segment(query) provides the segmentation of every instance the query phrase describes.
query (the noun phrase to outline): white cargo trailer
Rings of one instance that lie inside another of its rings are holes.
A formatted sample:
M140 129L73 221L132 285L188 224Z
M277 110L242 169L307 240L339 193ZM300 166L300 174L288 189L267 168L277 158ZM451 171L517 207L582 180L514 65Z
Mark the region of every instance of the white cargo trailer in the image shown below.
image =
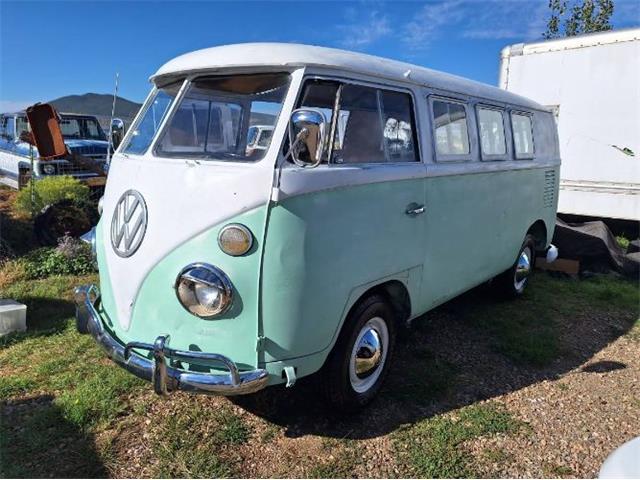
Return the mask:
M558 212L568 214L634 220L640 219L640 28L619 30L526 44L511 45L502 50L499 83L502 88L530 98L552 109L558 122L560 149L562 161Z

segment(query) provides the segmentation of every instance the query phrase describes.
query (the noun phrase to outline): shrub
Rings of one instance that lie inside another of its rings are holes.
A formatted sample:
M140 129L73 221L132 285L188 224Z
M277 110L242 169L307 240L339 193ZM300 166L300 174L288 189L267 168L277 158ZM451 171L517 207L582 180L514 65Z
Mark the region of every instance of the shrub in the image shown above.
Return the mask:
M26 258L24 267L27 275L31 279L47 277L53 275L86 275L96 271L93 260L90 248L88 245L77 239L67 236L65 236L60 239L59 245L55 248L45 247L32 251Z
M89 188L70 176L52 176L35 181L34 188L34 200L33 211L39 212L46 206L63 200L84 201L88 200L89 196ZM31 214L32 210L31 203L31 188L29 183L25 188L18 193L15 202L15 209L19 212L26 215Z

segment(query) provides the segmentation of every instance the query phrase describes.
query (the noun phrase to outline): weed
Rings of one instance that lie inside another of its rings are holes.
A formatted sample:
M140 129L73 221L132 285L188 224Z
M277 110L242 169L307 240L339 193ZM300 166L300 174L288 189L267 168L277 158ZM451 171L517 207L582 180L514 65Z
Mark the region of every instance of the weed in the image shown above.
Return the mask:
M543 466L543 471L546 477L557 478L568 476L576 475L571 468L567 466L555 464L551 464L545 463Z
M266 444L271 442L275 439L278 434L280 430L277 426L269 423L266 427L264 431L262 433L260 437L261 441Z
M220 453L226 445L245 443L250 435L250 430L239 417L226 407L213 413L199 405L195 400L191 400L187 408L167 417L157 433L158 441L153 443L153 453L159 461L153 476L168 477L226 477L234 475L233 465L222 457Z
M406 476L453 478L475 476L472 470L470 457L461 446L463 442L482 436L516 432L523 424L498 405L488 403L469 406L450 414L435 417L423 420L394 434L394 447L397 456L405 465L407 469Z
M482 455L486 461L499 465L504 464L510 461L514 457L512 455L501 448L487 448L483 450Z
M44 178L35 183L34 192L34 201L32 206L31 195L31 188L28 186L19 192L15 200L15 207L16 211L24 215L28 215L34 212L39 212L47 205L63 200L86 201L89 197L89 188L71 176L54 176Z
M33 389L36 385L35 381L29 378L17 376L0 376L0 400L3 400L13 396L23 394Z

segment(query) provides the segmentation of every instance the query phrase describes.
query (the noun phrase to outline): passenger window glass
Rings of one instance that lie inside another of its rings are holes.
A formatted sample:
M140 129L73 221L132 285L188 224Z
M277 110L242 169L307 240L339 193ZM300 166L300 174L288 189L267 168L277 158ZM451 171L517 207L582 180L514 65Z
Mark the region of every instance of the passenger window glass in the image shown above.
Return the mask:
M341 97L341 108L337 128L333 159L335 163L366 163L409 162L418 161L415 143L413 114L411 97L406 93L387 91L356 85L344 85Z
M480 137L480 142L483 155L502 155L506 154L506 145L505 141L503 117L502 112L497 110L478 107L478 114Z
M309 109L318 111L324 114L326 122L325 126L326 138L329 138L334 106L337 93L339 86L337 82L313 79L306 82L297 108ZM335 148L339 149L342 143L343 135L336 135ZM322 161L327 162L328 149L325 148ZM344 132L344 128L341 128L340 121L337 128L338 132Z
M532 131L531 117L528 115L512 113L511 115L513 136L515 151L515 157L518 159L533 157L534 149Z
M345 120L339 125L337 135L344 138L343 142L334 151L333 162L338 163L381 163L386 161L383 131L382 116L379 106L378 91L373 88L356 85L345 85L342 90L341 101L341 119Z
M22 116L17 118L17 134L20 135L24 132L29 132L30 130L29 124L27 118Z
M415 149L413 112L411 96L405 93L388 91L381 91L384 128L384 137L389 162L410 162L418 160Z
M470 151L467 124L466 113L464 105L457 103L435 100L433 103L433 115L434 119L436 148L438 154L443 155L468 155Z

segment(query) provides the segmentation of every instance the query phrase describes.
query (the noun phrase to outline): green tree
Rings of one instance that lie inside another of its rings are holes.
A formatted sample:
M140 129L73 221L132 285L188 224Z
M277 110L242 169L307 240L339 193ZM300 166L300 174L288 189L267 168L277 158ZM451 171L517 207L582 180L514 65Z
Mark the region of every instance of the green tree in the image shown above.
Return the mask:
M568 5L567 0L549 0L550 16L547 22L547 30L543 33L543 37L547 39L556 38L566 36L568 37L586 33L611 30L612 26L610 22L610 19L614 11L614 4L613 0L578 0Z

